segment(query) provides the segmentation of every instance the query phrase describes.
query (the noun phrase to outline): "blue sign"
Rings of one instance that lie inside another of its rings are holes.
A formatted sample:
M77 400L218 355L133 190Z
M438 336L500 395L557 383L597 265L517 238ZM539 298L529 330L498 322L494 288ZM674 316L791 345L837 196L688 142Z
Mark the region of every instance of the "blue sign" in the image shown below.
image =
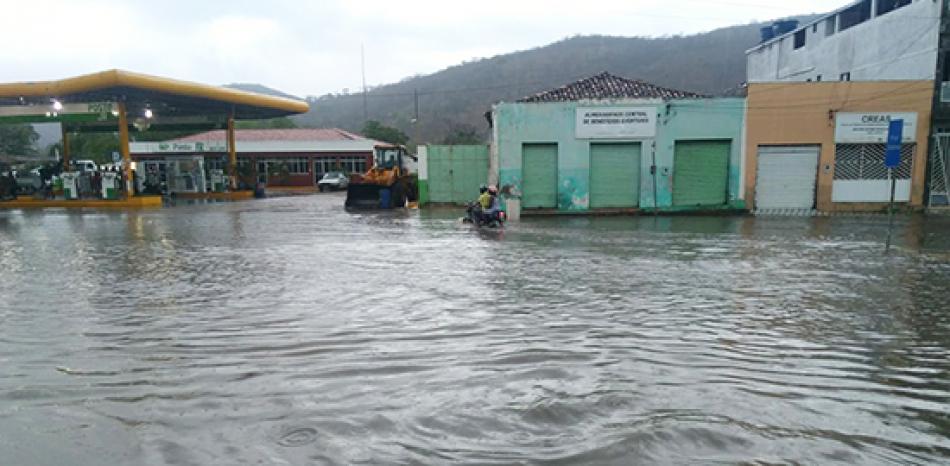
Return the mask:
M903 137L903 133L904 121L901 119L890 120L887 140L886 157L885 164L887 168L895 168L899 166L901 162L901 149Z

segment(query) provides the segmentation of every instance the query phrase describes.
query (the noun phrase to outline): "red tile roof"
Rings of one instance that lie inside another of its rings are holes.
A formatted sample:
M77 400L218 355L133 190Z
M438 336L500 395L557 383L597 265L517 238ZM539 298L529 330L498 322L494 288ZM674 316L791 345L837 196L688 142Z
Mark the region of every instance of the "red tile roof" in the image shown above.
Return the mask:
M562 87L523 98L519 102L535 103L542 102L564 102L584 100L598 100L632 98L700 98L705 96L691 92L665 88L643 81L624 78L605 72L598 75L580 80Z
M356 140L368 140L363 136L340 129L334 128L299 128L295 129L235 129L235 141L333 141ZM173 140L177 142L189 142L222 141L226 140L226 130L215 130L188 136Z

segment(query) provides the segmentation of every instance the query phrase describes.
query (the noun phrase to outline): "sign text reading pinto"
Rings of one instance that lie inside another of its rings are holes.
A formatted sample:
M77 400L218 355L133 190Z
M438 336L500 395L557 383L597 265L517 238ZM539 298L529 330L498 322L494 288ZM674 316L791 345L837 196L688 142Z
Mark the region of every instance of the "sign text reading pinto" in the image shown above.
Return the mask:
M589 107L576 109L576 138L581 139L633 139L654 137L656 132L656 110L651 107Z

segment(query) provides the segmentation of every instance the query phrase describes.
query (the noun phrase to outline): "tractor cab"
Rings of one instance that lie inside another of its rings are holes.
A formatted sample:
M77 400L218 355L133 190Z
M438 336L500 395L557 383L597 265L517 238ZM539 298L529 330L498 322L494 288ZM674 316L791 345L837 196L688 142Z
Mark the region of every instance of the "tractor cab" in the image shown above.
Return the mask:
M402 169L404 156L406 152L405 147L396 145L379 145L374 148L374 166L379 169L388 170L398 167Z

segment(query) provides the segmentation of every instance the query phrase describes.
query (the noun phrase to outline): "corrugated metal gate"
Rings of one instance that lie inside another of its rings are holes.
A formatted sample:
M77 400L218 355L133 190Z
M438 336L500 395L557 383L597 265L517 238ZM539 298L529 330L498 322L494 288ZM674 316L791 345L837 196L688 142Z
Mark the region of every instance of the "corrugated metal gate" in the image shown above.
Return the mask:
M489 165L489 147L482 145L467 145L445 146L427 146L427 156L429 195L429 202L440 203L463 204L478 197L478 187L487 182Z
M675 145L674 158L673 206L718 206L726 204L728 186L729 158L731 150L731 141L677 141Z
M545 208L552 209L557 207L558 146L554 144L523 144L523 183L522 208L527 209Z
M819 156L819 146L782 146L778 147L759 147L758 152L757 174L755 204L757 210L772 210L783 209L810 210L815 207Z
M639 205L641 144L618 144L590 144L590 208L635 208Z

